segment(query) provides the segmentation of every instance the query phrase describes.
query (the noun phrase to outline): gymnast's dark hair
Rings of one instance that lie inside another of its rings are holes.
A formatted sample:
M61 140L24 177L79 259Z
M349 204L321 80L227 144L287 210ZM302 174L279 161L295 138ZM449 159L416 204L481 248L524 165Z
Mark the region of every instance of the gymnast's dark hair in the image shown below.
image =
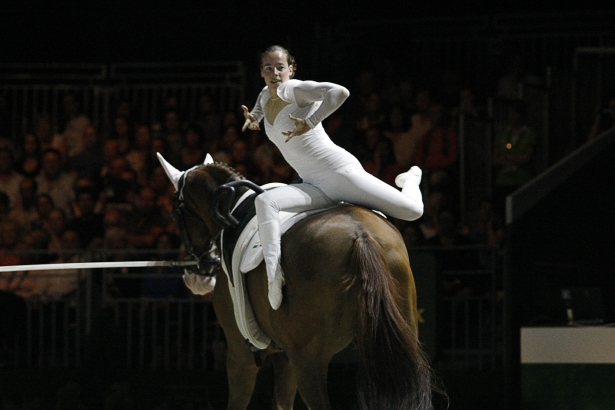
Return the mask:
M290 77L293 78L297 69L297 65L294 58L287 49L281 46L277 45L274 45L270 46L262 52L260 61L262 66L262 61L263 59L266 55L267 54L271 52L278 52L278 51L283 53L286 54L287 58L287 62L289 66L292 65L293 67L293 72Z

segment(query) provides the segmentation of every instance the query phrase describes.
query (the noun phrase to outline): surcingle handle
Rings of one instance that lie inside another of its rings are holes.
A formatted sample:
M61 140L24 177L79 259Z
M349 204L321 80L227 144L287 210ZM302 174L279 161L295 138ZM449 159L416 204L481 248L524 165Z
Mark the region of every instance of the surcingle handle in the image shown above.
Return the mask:
M231 206L234 202L235 192L235 187L246 187L254 191L258 194L262 193L265 191L253 182L248 180L237 180L222 185L214 191L213 214L214 218L226 228L233 226L237 226L239 222L236 218L231 215ZM222 208L222 212L220 212L220 208Z

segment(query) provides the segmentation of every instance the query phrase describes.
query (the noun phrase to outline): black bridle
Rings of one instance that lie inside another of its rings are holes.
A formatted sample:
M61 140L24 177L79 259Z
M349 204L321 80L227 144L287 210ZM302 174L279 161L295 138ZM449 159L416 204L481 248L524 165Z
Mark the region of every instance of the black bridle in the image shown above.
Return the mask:
M173 198L173 210L172 214L173 218L179 227L181 238L187 253L185 260L188 261L196 260L197 264L186 267L192 273L204 276L213 276L220 265L221 261L218 247L216 243L221 234L222 230L212 236L205 251L198 256L196 252L187 227L185 215L189 213L192 217L200 220L206 224L202 217L186 207L184 201L184 195L185 179L192 168L183 173L179 178L176 192ZM262 188L250 181L246 180L239 180L226 183L218 187L214 193L212 208L214 218L225 228L234 228L240 223L231 213L231 207L234 203L236 192L235 188L242 187L246 187L252 190L259 194L265 191ZM221 214L218 207L222 208Z
M172 215L179 228L181 238L187 253L185 260L188 261L196 260L198 264L185 267L192 273L204 276L214 276L217 270L220 266L220 259L218 249L216 242L220 235L221 231L212 236L206 249L198 256L196 252L190 235L187 227L185 215L188 214L195 218L205 222L202 217L186 207L184 201L184 195L185 179L190 169L181 175L178 182L178 186L173 198L173 208Z

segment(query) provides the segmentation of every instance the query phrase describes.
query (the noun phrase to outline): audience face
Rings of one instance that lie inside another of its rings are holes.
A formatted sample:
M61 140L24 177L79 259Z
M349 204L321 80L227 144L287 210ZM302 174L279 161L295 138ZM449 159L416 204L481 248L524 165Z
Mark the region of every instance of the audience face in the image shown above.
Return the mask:
M91 125L89 125L85 128L83 136L83 145L85 150L90 150L95 149L98 144L98 137L97 132L95 127Z
M61 239L61 244L63 249L73 249L75 250L80 248L80 240L79 236L77 232L73 230L67 230L62 233Z
M54 179L60 175L62 168L62 159L60 155L56 152L52 151L47 151L43 156L42 162L41 171L45 178L50 179Z
M152 170L149 181L149 185L159 194L166 193L171 183L165 172L163 168L158 166Z
M198 133L191 129L188 129L186 133L186 145L187 147L200 148L201 142L201 137Z
M126 158L121 156L119 156L114 159L111 162L108 169L110 175L115 178L122 179L125 171L129 170L130 166Z
M52 200L46 195L39 195L36 199L36 206L37 212L40 218L44 220L48 219L49 215L55 206Z
M112 228L116 228L121 227L122 223L122 217L121 213L118 209L110 208L106 210L104 217L104 222L105 230L108 230Z
M76 200L76 204L80 211L82 215L90 215L94 213L95 201L93 194L89 192L82 192L77 195Z
M154 190L148 187L145 187L140 190L139 195L137 199L137 205L140 211L146 213L150 212L155 209L156 205L157 196Z
M245 141L241 140L238 140L233 143L232 148L231 157L234 162L243 162L247 160L248 156L247 145Z
M19 241L20 237L20 226L17 222L10 220L6 220L0 223L0 246L4 248L11 249L15 248Z
M48 220L50 229L53 234L57 236L63 232L66 221L66 217L63 211L58 208L54 208L49 214Z
M175 133L179 132L179 121L178 114L174 111L170 111L166 113L164 120L164 126L168 134L169 133Z
M103 147L102 155L105 163L110 164L113 160L119 156L119 142L113 139L109 139L104 142Z
M239 137L237 127L233 126L230 126L226 127L223 135L221 139L221 146L223 149L227 149L231 148L233 144Z
M114 127L115 125L115 132L117 136L124 137L128 137L129 126L127 120L123 117L120 116L115 119Z
M140 125L136 128L134 146L137 148L148 148L150 144L151 138L151 132L149 126L145 125Z
M21 200L23 206L29 206L34 203L35 198L36 194L36 185L35 181L29 178L25 178L21 180L19 187L19 191Z

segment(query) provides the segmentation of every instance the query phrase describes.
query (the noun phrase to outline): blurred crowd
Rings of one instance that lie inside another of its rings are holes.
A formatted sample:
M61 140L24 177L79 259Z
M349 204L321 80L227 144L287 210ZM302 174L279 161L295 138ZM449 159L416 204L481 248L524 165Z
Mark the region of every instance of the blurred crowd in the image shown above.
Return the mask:
M173 188L155 154L160 153L176 168L184 170L202 162L209 152L216 161L227 163L248 179L260 184L271 182L293 183L298 177L262 131L241 131L244 120L239 106L236 110L220 109L214 95L200 94L190 117L180 108L187 105L176 96L168 97L161 112L153 121L143 122L136 106L124 101L118 102L111 117L96 125L81 109L79 96L69 92L64 95L60 118L53 118L45 112L31 119L32 128L16 142L3 138L0 144L0 265L64 262L78 259L84 251L115 250L120 261L130 249L155 252L164 248L177 250L180 246L178 228L171 218ZM540 79L525 72L521 66L511 65L491 94L506 101L507 113L492 141L483 141L490 134L469 135L482 147L492 147L491 153L466 148L466 161L489 164L492 168L493 188L489 195L471 198L463 216L459 204L460 120L489 122L485 100L448 72L435 85L406 78L385 81L372 70L361 71L348 87L352 96L322 124L333 141L355 155L369 172L393 186L395 176L416 164L423 169L422 191L425 208L424 216L413 222L392 220L403 235L408 247L433 246L500 245L504 237L502 210L505 196L531 179L535 173L533 157L538 138L537 133L527 123L527 104L516 94L519 83L537 84ZM4 280L0 289L16 292L24 297L33 295L53 297L71 290L20 282L18 288Z

